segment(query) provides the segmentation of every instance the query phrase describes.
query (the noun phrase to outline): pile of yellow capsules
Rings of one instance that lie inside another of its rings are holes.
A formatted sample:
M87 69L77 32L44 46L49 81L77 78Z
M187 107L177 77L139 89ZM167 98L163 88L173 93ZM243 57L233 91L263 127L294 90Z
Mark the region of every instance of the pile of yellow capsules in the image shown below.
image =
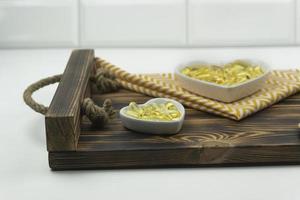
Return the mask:
M130 103L126 112L126 114L134 118L144 120L164 121L168 121L177 120L181 116L180 112L177 108L172 102L160 103L151 103L140 106L138 105L134 102L130 102Z
M264 72L261 66L257 65L252 65L244 61L234 61L234 62L223 65L225 66L209 65L201 64L197 65L189 66L181 70L181 73L185 75L193 78L226 86L230 86L232 85L241 83L257 77L263 74Z

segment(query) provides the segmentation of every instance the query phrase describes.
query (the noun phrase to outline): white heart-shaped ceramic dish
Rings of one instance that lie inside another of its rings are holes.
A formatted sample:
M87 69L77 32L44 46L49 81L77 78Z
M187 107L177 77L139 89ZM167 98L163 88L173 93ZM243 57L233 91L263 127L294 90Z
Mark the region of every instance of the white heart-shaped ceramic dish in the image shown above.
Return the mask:
M176 80L180 85L182 87L196 94L213 99L224 102L228 103L236 101L252 94L259 90L262 87L270 73L270 67L264 62L252 59L243 59L241 60L255 65L259 65L263 68L264 72L263 74L255 78L249 80L245 82L237 84L230 86L224 86L213 83L200 80L192 78L181 73L181 70L187 66L192 66L196 64L210 64L203 62L193 62L185 64L178 66L175 70L175 76ZM222 63L221 61L220 66L221 66L228 62Z
M152 134L162 134L164 135L175 134L179 132L182 126L184 119L185 114L185 110L182 104L174 100L166 98L155 98L150 100L143 104L139 104L139 106L143 106L148 104L155 103L159 104L167 102L171 102L176 106L179 111L181 115L179 119L178 120L170 121L161 121L143 120L134 118L126 114L126 112L128 108L128 106L124 107L120 110L120 117L123 124L126 128L139 132L147 133Z

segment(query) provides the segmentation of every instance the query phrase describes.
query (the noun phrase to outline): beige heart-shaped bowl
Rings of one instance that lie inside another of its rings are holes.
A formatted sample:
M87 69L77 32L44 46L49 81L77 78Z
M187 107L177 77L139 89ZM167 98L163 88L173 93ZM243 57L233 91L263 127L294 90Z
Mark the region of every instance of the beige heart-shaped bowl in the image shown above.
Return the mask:
M179 119L171 121L146 120L137 119L126 114L126 112L128 108L128 106L124 107L120 110L120 118L124 126L129 129L139 132L151 134L160 134L165 135L174 134L178 133L181 129L183 124L185 114L185 110L182 104L174 100L166 98L155 98L150 100L143 104L139 104L139 106L143 106L148 104L155 103L159 104L168 102L172 102L177 108L180 113L181 114Z
M258 91L262 87L266 80L270 72L270 67L265 63L261 61L251 59L244 59L240 61L245 61L254 65L259 65L263 69L264 73L257 77L244 82L243 83L235 84L231 86L225 86L209 82L196 79L183 74L181 72L182 69L188 66L192 66L198 64L209 64L202 62L193 62L178 66L175 70L175 78L181 87L189 91L199 95L220 101L228 103L236 101L252 94ZM221 67L226 63L220 63Z

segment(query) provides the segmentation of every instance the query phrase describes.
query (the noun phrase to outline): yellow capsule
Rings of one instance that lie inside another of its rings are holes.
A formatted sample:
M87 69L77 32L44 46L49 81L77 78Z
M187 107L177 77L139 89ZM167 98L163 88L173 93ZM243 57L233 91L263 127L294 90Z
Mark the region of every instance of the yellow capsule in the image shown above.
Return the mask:
M169 110L177 110L176 106L171 102L167 102L166 104L166 108Z
M135 118L139 118L139 114L138 113L131 110L129 110L125 113Z
M130 102L129 104L129 108L132 110L138 110L138 107L136 103L134 102Z
M180 117L180 113L178 112L174 112L176 113L170 113L170 116L173 118L179 118Z

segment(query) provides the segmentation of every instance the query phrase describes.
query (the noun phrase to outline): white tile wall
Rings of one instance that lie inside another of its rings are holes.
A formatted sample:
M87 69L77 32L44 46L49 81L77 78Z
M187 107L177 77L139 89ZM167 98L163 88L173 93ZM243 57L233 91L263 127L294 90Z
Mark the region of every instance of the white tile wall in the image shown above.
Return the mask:
M296 7L295 11L296 9L296 17L295 15L296 21L296 42L299 46L300 42L300 0L296 0L296 4L295 9Z
M37 0L0 0L0 47L36 47L45 46L49 47L64 46L73 46L77 45L77 32L78 28L77 9L77 2L72 0L53 0L49 1Z
M102 0L80 0L81 4L81 41L83 45L116 46L158 46L162 45L165 46L184 45L186 37L185 34L185 0Z
M300 0L50 0L0 0L0 48L27 47L120 47L134 47L138 46L147 47L173 47L232 46L300 45Z
M188 31L189 33L189 45L220 45L224 46L241 45L262 45L293 44L295 41L295 17L294 0L219 0L189 0L189 17Z

